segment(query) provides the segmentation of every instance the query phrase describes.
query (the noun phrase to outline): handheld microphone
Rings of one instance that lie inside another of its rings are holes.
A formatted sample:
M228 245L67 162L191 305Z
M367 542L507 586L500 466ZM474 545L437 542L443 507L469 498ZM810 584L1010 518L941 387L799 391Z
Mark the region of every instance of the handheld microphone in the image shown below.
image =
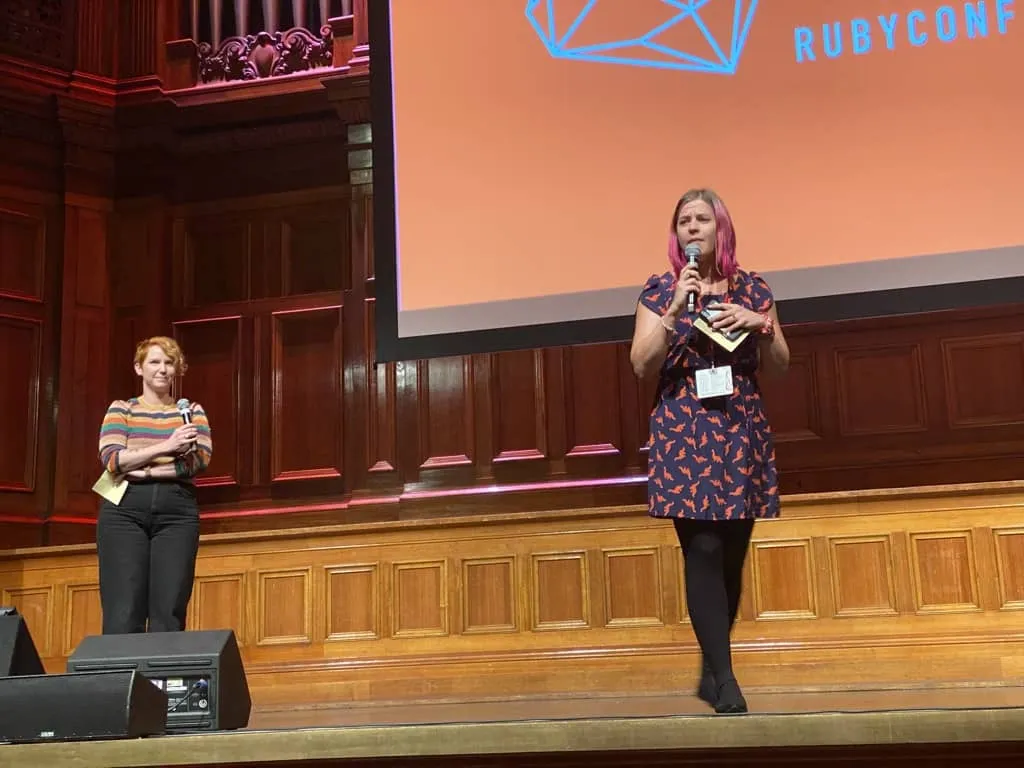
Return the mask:
M689 266L697 266L701 251L700 246L694 243L690 243L685 247L684 252ZM696 310L695 304L696 296L694 292L690 292L687 296L687 312L691 314Z
M178 411L182 418L184 424L192 424L191 402L188 399L182 398L177 401L176 406Z
M192 409L190 401L184 398L182 398L177 401L176 406L184 424L192 424ZM194 440L188 450L188 452L195 450L195 443Z

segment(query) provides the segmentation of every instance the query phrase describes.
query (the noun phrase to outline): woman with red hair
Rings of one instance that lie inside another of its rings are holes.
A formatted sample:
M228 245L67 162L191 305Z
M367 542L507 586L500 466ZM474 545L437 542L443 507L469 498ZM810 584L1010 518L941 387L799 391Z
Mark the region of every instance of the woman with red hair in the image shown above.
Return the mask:
M658 394L650 416L648 506L651 517L672 519L682 549L688 611L704 659L697 695L720 713L745 713L748 707L733 672L730 635L740 601L743 568L755 520L779 516L779 492L773 444L757 378L759 369L782 374L789 365L789 349L779 324L772 291L760 275L740 269L736 255L736 238L731 218L722 200L710 189L688 191L675 205L669 237L669 272L648 278L638 303L630 360L639 378L658 377ZM707 325L727 336L745 335L737 346L717 342L694 324L703 312ZM695 255L695 265L683 257L688 251ZM694 311L688 311L689 297L694 297Z
M110 476L128 481L123 497L116 503L106 498L99 509L96 534L103 634L183 631L193 588L200 524L193 479L209 466L213 449L210 425L203 406L183 400L176 404L172 394L175 378L183 375L187 368L184 354L174 338L156 336L137 344L133 368L141 383L140 395L110 403L99 434L99 459Z

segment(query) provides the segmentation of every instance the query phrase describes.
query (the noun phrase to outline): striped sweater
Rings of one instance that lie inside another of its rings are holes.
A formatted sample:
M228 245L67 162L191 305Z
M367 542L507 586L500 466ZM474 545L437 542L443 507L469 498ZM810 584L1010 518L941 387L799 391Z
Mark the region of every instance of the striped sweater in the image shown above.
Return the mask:
M99 440L99 459L106 469L116 475L122 474L117 458L122 450L144 448L168 438L183 422L180 414L174 405L151 404L137 397L129 399L113 401L108 408L101 426ZM210 427L205 411L196 403L192 403L192 421L198 432L195 450L177 458L169 456L156 458L153 465L174 461L178 478L189 480L207 468L212 456L212 439Z

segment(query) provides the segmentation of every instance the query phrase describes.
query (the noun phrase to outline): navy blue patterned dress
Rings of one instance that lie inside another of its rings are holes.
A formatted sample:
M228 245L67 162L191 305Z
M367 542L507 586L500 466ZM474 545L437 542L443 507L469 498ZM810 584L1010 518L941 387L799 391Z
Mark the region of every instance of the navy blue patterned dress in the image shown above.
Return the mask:
M779 513L779 491L773 443L757 379L757 334L751 334L731 353L718 346L692 325L694 316L684 315L678 320L677 334L660 372L657 398L650 416L648 479L649 514L653 517L707 520L730 520L777 517ZM734 303L758 312L767 312L775 300L769 286L758 274L737 270L725 295L701 296L697 309L716 302ZM730 396L700 400L696 395L695 370L713 365L732 365L734 388ZM670 272L649 278L640 295L641 304L661 316L671 303L675 285L675 276Z

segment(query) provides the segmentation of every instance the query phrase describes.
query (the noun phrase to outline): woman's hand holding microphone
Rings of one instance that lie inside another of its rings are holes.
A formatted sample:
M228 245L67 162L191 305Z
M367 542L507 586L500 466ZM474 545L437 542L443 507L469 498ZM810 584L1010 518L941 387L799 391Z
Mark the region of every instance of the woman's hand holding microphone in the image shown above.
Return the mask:
M666 330L675 330L674 326L678 320L687 310L688 297L692 294L695 298L701 295L701 285L698 267L694 264L687 264L681 272L677 280L672 300L661 321Z

